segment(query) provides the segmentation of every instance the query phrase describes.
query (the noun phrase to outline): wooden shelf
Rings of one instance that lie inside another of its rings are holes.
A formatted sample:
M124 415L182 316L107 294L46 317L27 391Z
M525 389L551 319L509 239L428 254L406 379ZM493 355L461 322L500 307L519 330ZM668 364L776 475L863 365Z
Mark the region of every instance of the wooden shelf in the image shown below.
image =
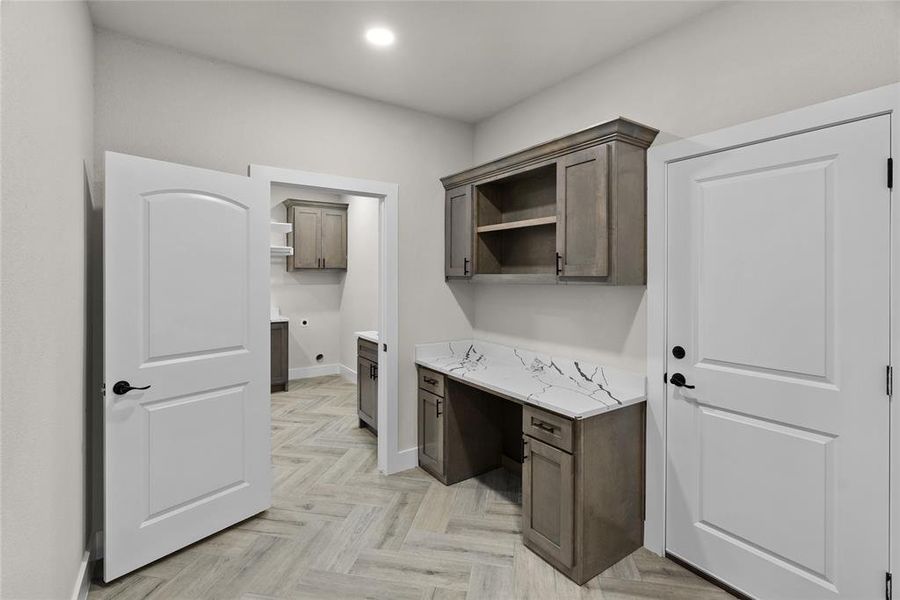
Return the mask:
M515 229L547 225L552 225L557 223L557 216L547 217L535 218L508 222L481 226L477 227L477 232L482 233Z
M293 248L289 246L270 246L270 252L271 256L275 257L286 256L292 256L294 252Z

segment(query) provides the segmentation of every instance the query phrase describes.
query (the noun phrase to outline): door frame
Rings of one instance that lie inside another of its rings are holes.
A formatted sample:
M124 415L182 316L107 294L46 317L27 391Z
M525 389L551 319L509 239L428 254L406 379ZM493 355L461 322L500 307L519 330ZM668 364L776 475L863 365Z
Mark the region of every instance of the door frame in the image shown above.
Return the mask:
M662 557L666 550L666 465L667 461L665 372L668 345L666 337L667 287L667 210L666 185L668 164L709 154L885 114L891 115L890 147L892 155L900 145L900 132L894 118L900 111L900 83L881 87L704 134L651 147L647 156L648 182L647 199L647 399L645 547ZM900 517L900 410L895 409L892 402L890 408L890 503L889 562L891 570L900 570L900 527L894 525ZM896 194L891 189L890 360L900 355L900 296L894 289L900 283L900 244L896 238L900 229L900 210L892 209ZM894 165L895 176L900 174L900 166Z
M378 383L378 410L377 465L380 472L389 474L405 470L415 466L415 453L403 452L399 447L398 393L399 301L399 248L398 244L399 184L283 168L251 164L248 176L265 180L269 183L287 184L315 188L324 192L370 197L379 200L381 205L379 228L379 372Z

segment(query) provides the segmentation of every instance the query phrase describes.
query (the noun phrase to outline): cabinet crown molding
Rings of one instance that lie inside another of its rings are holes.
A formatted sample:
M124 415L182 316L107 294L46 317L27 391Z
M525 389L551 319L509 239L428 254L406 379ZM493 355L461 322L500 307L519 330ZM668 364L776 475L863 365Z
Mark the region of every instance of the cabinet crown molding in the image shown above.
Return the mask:
M495 177L586 148L613 141L620 141L644 149L648 148L659 132L653 128L625 118L620 117L568 135L544 142L484 164L440 178L445 190Z

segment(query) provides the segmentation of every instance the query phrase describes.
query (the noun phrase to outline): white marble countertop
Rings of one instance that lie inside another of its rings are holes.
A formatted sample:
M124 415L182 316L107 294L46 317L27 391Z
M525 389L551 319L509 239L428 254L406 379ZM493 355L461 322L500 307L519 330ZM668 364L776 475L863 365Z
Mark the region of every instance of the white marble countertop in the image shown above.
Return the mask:
M493 392L571 418L585 418L646 400L646 379L643 375L573 359L547 355L523 349L477 340L463 340L416 345L416 364Z
M378 331L358 331L353 334L358 337L372 342L377 344L379 341L379 336Z

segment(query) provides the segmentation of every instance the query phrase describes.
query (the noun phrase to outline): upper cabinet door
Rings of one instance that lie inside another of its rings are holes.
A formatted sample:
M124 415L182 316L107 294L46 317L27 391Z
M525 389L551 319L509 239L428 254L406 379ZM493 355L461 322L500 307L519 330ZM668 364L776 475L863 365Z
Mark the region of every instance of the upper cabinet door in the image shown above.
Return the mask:
M610 160L609 145L605 144L561 157L558 162L557 177L557 271L560 277L606 277L610 274L609 245L609 172Z
M469 184L446 191L445 220L445 277L470 277L473 271L472 266L472 242L473 238L472 223L472 188Z
M347 207L322 207L321 250L322 268L335 269L347 269Z
M322 216L321 208L298 205L293 207L293 239L294 253L292 257L288 257L293 269L318 269L321 264L319 251L321 243L320 235L321 229L320 225Z

